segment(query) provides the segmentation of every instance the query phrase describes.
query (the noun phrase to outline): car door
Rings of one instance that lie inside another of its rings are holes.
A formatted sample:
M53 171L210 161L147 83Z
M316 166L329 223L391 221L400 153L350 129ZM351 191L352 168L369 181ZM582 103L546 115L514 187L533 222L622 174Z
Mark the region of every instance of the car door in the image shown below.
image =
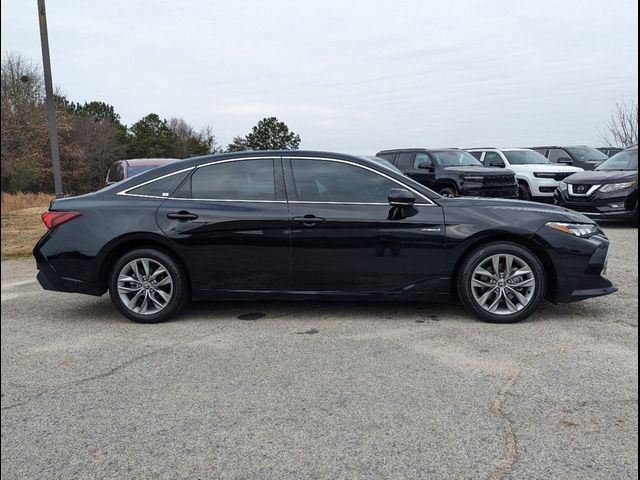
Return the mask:
M406 174L411 178L425 186L432 187L435 181L436 176L435 171L434 162L426 152L415 152L409 159L409 166Z
M157 222L165 234L179 244L181 251L188 261L192 278L198 289L215 291L226 290L289 290L291 281L291 268L289 226L289 215L284 190L281 160L278 156L217 161L197 167L172 196L163 203L156 213Z
M505 168L505 163L502 157L499 153L495 152L485 152L483 162L485 167L500 168Z
M285 175L291 220L293 287L296 291L365 293L380 292L432 292L438 289L443 272L443 257L445 237L443 212L441 207L415 191L416 201L414 207L391 207L388 202L389 191L394 188L408 188L399 181L373 167L338 159L292 157L284 160Z

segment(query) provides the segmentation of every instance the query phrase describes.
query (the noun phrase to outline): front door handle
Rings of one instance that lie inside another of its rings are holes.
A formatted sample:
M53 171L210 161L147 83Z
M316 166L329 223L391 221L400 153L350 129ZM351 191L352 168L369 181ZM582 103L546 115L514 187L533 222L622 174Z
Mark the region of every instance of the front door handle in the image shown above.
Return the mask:
M169 213L166 215L168 219L180 220L181 221L194 220L198 218L198 215L191 213L187 211L178 211L180 212L175 212Z
M308 214L309 215L299 216L293 217L292 220L297 223L301 223L306 226L313 226L319 223L325 222L325 219L314 215Z

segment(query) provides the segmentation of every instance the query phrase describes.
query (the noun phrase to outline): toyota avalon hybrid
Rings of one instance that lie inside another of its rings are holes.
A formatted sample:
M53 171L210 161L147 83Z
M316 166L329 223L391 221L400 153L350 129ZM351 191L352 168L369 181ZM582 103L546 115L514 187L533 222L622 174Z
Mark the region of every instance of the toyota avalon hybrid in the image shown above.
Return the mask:
M545 297L554 302L569 302L613 293L617 290L604 275L610 242L594 221L568 209L513 200L478 198L444 198L392 168L366 158L324 152L274 151L237 153L194 158L168 164L87 195L54 200L42 218L49 230L34 248L40 285L49 290L101 295L108 291L116 308L131 320L147 323L159 322L174 316L189 299L331 299L445 301L457 297L471 313L485 321L504 323L521 321L534 312Z

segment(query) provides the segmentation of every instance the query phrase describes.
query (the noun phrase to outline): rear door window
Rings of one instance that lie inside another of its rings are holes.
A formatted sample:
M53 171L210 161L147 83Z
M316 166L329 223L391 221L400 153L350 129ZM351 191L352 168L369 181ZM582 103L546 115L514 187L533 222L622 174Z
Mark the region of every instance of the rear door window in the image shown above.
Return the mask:
M412 160L414 156L414 153L410 152L409 153L405 152L406 153L398 153L396 161L396 165L401 171L405 172L412 169Z
M274 163L271 158L265 159L227 161L197 168L193 174L178 191L175 196L181 198L187 198L215 200L271 201L275 199Z

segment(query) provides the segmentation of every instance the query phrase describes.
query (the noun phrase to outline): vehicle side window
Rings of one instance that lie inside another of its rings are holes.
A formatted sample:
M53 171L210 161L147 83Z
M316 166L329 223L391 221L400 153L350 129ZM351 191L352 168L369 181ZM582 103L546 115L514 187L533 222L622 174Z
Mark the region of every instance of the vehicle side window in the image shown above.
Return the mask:
M396 164L397 168L404 172L412 169L412 160L414 153L404 153L399 153L396 160Z
M482 160L481 159L483 152L481 151L470 151L472 152L468 152L473 156L478 160Z
M366 169L350 164L326 160L312 160L292 159L291 162L298 201L319 202L364 203L387 203L389 191L394 188L402 188L399 184L383 176Z
M377 155L378 157L388 161L389 162L393 164L394 162L395 154L393 153L383 153L385 154L381 154Z
M169 197L174 191L191 172L191 170L188 170L153 181L134 189L128 191L127 193L131 194L158 197Z
M431 159L427 153L416 153L416 155L413 164L413 169L418 169L420 164L423 163L432 163Z
M488 167L489 166L499 166L497 165L504 167L504 162L501 156L496 152L486 152L485 154L484 161L484 165ZM493 163L494 165L491 164Z
M193 174L178 191L175 196L179 198L186 198L220 200L275 200L274 164L272 159L260 159L258 160L240 160L209 165L197 168Z
M558 159L563 157L570 158L568 153L561 149L550 149L549 151L548 158L551 162L556 163L557 163Z

